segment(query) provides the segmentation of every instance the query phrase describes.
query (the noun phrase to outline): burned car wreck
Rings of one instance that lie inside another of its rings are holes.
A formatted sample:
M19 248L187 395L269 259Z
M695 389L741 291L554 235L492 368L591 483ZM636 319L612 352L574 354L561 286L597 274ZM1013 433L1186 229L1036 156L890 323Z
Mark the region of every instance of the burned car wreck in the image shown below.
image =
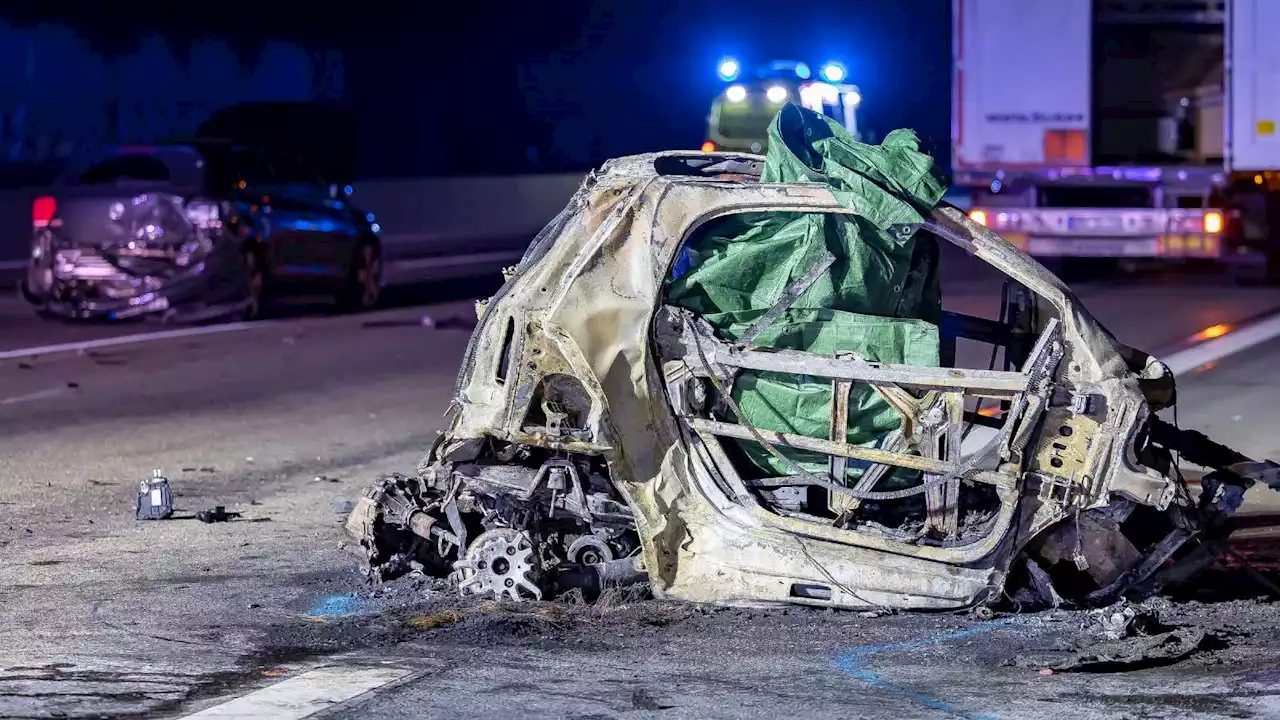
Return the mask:
M455 578L462 594L525 600L646 580L657 598L729 604L793 603L863 609L961 609L1021 594L1034 602L1095 604L1154 591L1185 578L1212 560L1244 487L1274 480L1276 465L1256 462L1155 416L1176 401L1172 376L1161 362L1121 344L1086 311L1057 276L941 199L944 186L910 132L895 131L879 147L857 144L819 116L789 105L774 122L768 157L675 151L616 159L588 177L564 211L539 235L500 291L484 304L461 369L447 425L413 475L387 475L370 486L346 523L367 554L371 579L381 581L412 571ZM953 244L1007 276L998 320L942 311L938 277L941 243ZM987 370L956 363L960 340L996 347ZM1173 455L1213 468L1198 498L1181 478Z

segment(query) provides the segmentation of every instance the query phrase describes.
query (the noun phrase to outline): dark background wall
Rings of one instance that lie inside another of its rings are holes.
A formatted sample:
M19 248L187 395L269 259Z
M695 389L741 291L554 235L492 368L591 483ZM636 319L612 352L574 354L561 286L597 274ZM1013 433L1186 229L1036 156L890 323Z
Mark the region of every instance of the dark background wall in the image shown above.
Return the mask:
M0 67L35 68L0 79L0 111L26 129L24 137L76 135L83 144L103 132L76 129L86 123L129 137L190 128L207 106L267 96L280 99L325 98L352 110L361 130L360 174L366 176L485 174L585 169L613 155L700 144L711 98L722 88L713 74L718 58L731 54L750 62L785 58L817 63L833 58L845 62L865 96L863 123L879 134L898 126L915 127L945 155L949 123L949 0L855 0L819 6L788 5L771 0L651 0L557 0L553 2L377 2L334 5L232 0L201 4L133 0L128 3L76 2L0 3Z

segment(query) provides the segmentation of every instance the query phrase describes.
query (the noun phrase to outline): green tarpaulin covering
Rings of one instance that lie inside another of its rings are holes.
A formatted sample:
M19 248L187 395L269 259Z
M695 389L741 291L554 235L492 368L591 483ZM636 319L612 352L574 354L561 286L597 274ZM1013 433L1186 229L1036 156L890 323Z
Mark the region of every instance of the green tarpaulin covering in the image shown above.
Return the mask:
M806 109L787 104L772 121L763 182L823 182L853 215L754 213L726 217L705 228L686 247L667 290L669 301L703 316L725 340L734 341L782 298L786 289L830 252L837 259L781 317L757 337L753 345L828 354L850 350L871 361L938 366L940 311L936 243L889 232L891 227L915 224L941 199L946 188L931 157L919 151L918 137L910 130L895 130L879 145L858 144L838 123ZM830 434L832 387L829 380L786 374L744 371L736 380L731 394L745 416L737 420L759 428L825 438ZM900 416L870 386L855 383L850 404L848 442L877 447L900 422ZM744 452L766 475L794 474L794 470L757 443L742 442ZM810 472L827 472L826 457L787 449L788 456ZM847 482L858 477L866 466L850 461Z

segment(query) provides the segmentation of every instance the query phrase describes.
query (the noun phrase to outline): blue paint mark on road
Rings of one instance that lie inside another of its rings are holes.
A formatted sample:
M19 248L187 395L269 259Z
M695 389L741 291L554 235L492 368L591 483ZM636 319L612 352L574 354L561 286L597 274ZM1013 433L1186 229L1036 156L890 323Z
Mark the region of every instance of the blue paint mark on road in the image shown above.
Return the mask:
M304 614L304 617L318 618L351 616L367 611L369 603L366 599L353 595L328 595L317 598L310 611Z
M887 690L928 708L965 720L999 720L992 716L966 712L936 697L898 686L888 681L866 666L866 660L878 653L918 649L990 632L1006 625L1007 621L995 621L970 629L938 634L933 636L905 642L862 646L841 654L835 660L835 667L845 674L879 689Z

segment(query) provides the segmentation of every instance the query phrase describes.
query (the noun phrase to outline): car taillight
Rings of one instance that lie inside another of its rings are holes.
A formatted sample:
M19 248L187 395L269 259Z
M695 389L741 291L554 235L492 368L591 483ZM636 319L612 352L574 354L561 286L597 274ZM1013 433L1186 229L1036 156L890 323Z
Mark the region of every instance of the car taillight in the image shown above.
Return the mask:
M1213 234L1220 233L1223 229L1223 217L1221 213L1217 211L1209 211L1205 213L1203 220L1203 228L1206 233Z
M984 210L978 209L974 209L969 212L969 218L975 223L983 226L987 226L987 214Z
M44 228L49 226L57 213L57 204L55 198L48 196L42 196L34 199L32 206L32 221L33 227L40 228Z
M701 151L706 152L713 152L716 150L716 146L714 142L710 141L705 141L701 146Z

